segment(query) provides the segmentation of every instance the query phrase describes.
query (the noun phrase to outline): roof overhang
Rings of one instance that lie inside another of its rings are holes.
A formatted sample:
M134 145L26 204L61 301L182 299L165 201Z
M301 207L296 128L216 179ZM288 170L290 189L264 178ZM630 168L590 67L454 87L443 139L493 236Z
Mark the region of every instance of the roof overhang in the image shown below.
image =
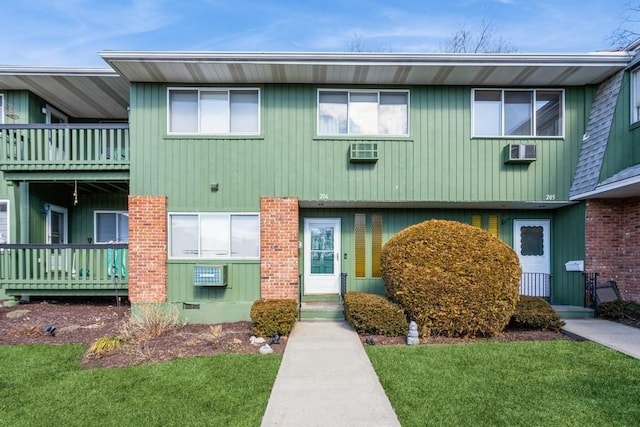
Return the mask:
M66 114L76 118L84 118L126 120L128 116L127 110L129 103L129 83L112 69L104 68L27 67L0 67L0 90L27 90L35 94Z
M300 200L299 203L300 208L341 208L364 209L370 208L381 209L480 209L503 210L551 210L560 208L575 204L578 202L564 201L495 201L479 202L475 201L459 202L433 201L347 201L325 200Z
M462 85L485 86L572 86L598 83L617 71L625 68L632 56L629 52L620 51L579 54L423 54L397 53L325 53L197 52L119 51L104 51L99 54L112 67L130 82L164 82L188 84L204 84L209 83L236 84L285 83L399 85Z
M580 200L602 198L625 198L640 197L640 176L635 176L618 181L606 184L601 184L591 191L571 197L571 199L576 201Z

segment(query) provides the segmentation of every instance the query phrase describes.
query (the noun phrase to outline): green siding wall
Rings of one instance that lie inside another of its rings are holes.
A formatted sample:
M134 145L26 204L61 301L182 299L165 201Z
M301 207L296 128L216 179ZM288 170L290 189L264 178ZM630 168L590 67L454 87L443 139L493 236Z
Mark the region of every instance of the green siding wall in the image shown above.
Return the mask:
M640 163L640 124L630 124L630 76L627 71L623 79L623 85L618 98L604 160L600 175L600 181L603 181L620 171L636 164Z
M348 159L349 145L355 138L316 138L316 87L309 85L267 85L262 88L262 138L203 138L166 136L166 86L153 84L134 84L132 88L131 137L133 141L131 194L166 194L169 198L169 208L177 210L205 209L256 210L260 196L296 196L303 200L378 201L434 201L457 202L490 201L524 201L566 200L577 161L579 145L585 130L587 104L591 103L591 90L587 88L568 88L565 93L566 135L565 139L470 139L470 87L411 87L411 138L369 139L379 141L380 160L374 164L351 164ZM538 145L538 160L529 165L504 165L502 148L510 143L534 143ZM220 189L216 194L210 191L211 182L219 182Z

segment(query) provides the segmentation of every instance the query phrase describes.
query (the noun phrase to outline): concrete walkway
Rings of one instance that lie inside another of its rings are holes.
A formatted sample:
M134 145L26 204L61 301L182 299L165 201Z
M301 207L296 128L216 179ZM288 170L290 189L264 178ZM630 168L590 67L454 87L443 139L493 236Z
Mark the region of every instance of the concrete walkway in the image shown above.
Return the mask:
M638 359L640 359L640 329L615 322L594 318L579 318L575 319L563 319L565 323L563 330L569 333L600 344L618 351Z
M305 321L297 322L288 340L281 365L262 422L262 426L401 426L356 333L350 325L343 321Z

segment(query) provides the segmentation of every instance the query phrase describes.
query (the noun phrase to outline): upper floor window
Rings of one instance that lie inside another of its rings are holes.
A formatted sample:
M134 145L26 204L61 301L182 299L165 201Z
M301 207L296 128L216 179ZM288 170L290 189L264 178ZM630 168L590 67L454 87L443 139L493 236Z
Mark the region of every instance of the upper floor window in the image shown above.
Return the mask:
M169 253L171 258L237 259L257 259L259 255L260 236L259 227L259 214L199 213L174 213L169 215L170 248Z
M260 101L259 90L254 88L228 89L223 88L201 89L168 89L168 132L175 134L201 134L222 135L245 134L258 134L260 128L259 121Z
M4 122L5 113L4 100L4 96L1 92L0 94L0 124L3 124Z
M473 136L478 137L562 137L564 133L564 90L542 89L523 90L517 89L512 90L490 89L474 89L472 94L473 106Z
M635 123L640 121L640 67L631 72L631 123Z
M9 243L9 208L8 210L9 202L7 201L0 201L0 244L5 244Z
M409 91L347 90L318 90L318 135L375 135L407 136L409 127Z
M125 211L97 211L94 213L95 217L95 230L94 243L128 243L128 213Z

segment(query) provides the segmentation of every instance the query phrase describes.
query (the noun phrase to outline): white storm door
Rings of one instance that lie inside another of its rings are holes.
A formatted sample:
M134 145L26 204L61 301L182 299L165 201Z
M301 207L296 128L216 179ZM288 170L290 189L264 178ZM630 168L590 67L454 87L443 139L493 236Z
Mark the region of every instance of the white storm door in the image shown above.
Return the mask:
M304 294L338 294L340 290L340 284L341 264L340 259L341 219L307 218L304 221Z
M49 205L49 208L47 212L46 223L46 244L66 244L68 237L67 210L68 209L53 205Z
M520 292L523 295L543 297L550 297L550 220L514 220L514 248L516 251L522 267L522 273Z

